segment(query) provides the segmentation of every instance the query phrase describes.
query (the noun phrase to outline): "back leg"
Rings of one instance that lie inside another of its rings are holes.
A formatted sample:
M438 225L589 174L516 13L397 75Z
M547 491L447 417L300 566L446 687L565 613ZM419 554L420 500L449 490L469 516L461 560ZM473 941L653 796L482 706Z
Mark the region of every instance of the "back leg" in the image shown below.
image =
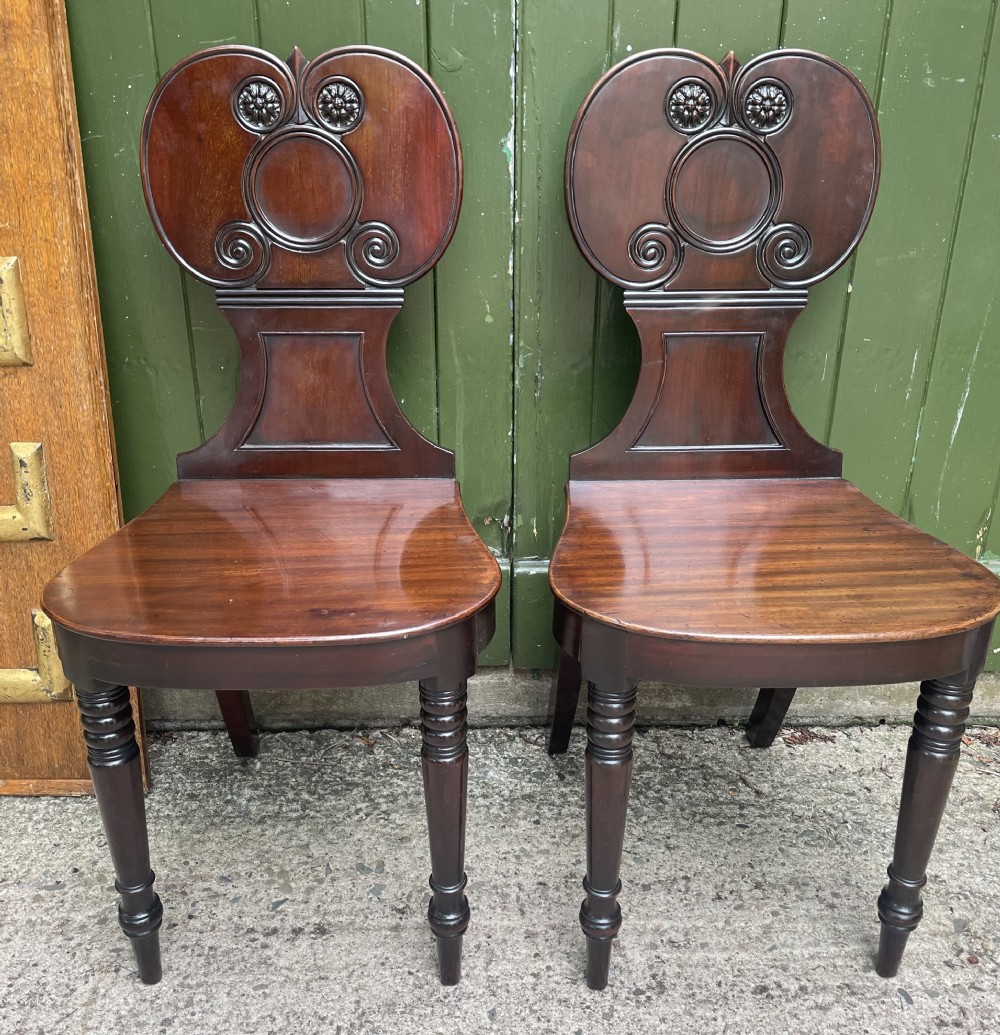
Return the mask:
M746 735L751 747L762 748L771 746L782 724L797 688L761 688L746 728Z
M218 702L235 754L240 757L254 757L258 754L259 742L256 732L256 724L249 693L244 690L215 691Z
M580 693L582 676L581 667L578 661L567 653L561 653L559 667L553 678L550 706L552 717L548 747L549 755L565 753L568 747Z

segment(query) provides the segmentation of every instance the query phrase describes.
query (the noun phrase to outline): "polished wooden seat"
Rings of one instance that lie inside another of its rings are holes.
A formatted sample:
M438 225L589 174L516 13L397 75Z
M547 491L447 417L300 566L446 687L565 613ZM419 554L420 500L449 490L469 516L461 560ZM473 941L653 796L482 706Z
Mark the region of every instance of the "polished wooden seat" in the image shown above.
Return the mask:
M588 947L587 981L595 989L607 985L612 942L622 926L618 900L638 680L761 688L746 733L758 748L772 743L797 687L922 680L904 780L894 856L877 908L883 929L875 968L885 977L897 972L908 935L919 923L928 862L957 762L964 725L1000 602L1000 582L984 567L884 510L842 478L841 454L814 440L796 420L785 394L781 365L789 329L808 301L808 289L845 261L868 224L878 183L879 139L873 106L855 76L828 58L796 50L760 56L741 68L732 53L719 65L690 51L662 50L633 56L606 74L585 99L570 135L565 169L569 222L583 254L599 273L625 289L624 303L639 332L643 360L635 393L622 422L603 441L571 458L565 526L550 565L555 633L563 652L553 691L552 754L567 748L582 679L588 682L586 898L580 916Z
M63 627L82 635L129 644L184 644L267 653L273 646L318 649L428 635L483 611L498 591L498 567L470 525L453 481L442 479L241 479L186 481L174 484L159 501L119 532L78 559L50 583L44 601ZM259 670L240 673L236 685L258 690L274 686ZM181 685L203 686L204 671L196 665Z
M46 589L42 604L54 623L63 666L75 685L94 784L121 893L120 924L134 946L142 981L154 984L161 976L158 934L163 914L150 867L139 762L127 685L215 690L238 754L256 752L248 691L313 689L418 680L423 733L422 764L431 849L430 927L437 937L441 982L459 981L462 935L469 922L464 870L466 771L466 682L494 629L494 599L500 586L499 566L469 524L460 499L453 454L421 437L402 414L388 383L385 354L388 329L403 303L403 288L434 267L454 233L460 205L462 169L457 131L441 92L419 67L397 54L368 47L338 49L308 62L297 49L285 63L256 48L229 46L203 51L177 64L156 87L143 123L141 169L151 219L166 248L186 271L215 287L217 303L240 339L241 369L237 397L227 421L207 443L178 457L178 481L151 508L66 568Z
M997 605L997 580L986 568L876 505L846 480L830 478L639 481L577 481L569 489L567 522L551 564L552 583L560 601L586 617L642 635L724 644L865 644L961 635L992 619ZM811 664L798 681L802 685L825 679L825 671Z

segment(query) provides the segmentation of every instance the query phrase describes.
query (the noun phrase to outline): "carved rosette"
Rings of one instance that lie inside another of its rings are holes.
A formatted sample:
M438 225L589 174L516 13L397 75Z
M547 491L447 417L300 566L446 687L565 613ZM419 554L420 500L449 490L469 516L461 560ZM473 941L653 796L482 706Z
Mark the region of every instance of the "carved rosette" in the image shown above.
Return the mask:
M345 134L356 128L362 120L364 113L364 100L360 88L349 78L337 76L325 80L318 91L316 101L316 113L320 121L339 134Z
M689 133L695 132L703 128L711 121L717 106L713 91L705 80L695 77L682 80L668 92L664 107L667 118L671 125L680 132Z
M774 132L786 124L792 113L792 102L790 89L778 80L769 78L757 81L745 95L742 112L745 123L755 132L763 134Z
M244 81L236 87L233 97L233 112L238 122L252 133L268 132L280 122L283 112L283 100L277 84L264 76L256 76Z
M400 243L394 228L382 222L359 222L364 189L357 163L340 138L357 128L365 116L364 94L356 82L344 76L327 77L304 103L307 107L306 118L286 119L285 101L276 83L261 75L243 80L233 92L233 117L245 128L261 136L246 160L243 182L244 199L252 221L233 221L220 228L215 241L215 254L221 265L242 275L226 284L230 287L250 286L262 278L270 267L273 244L296 252L315 252L343 243L349 268L362 283L381 286L393 283L384 273L400 255ZM324 184L329 205L318 220L313 212L306 223L277 200L281 193L267 187L287 176L289 167Z

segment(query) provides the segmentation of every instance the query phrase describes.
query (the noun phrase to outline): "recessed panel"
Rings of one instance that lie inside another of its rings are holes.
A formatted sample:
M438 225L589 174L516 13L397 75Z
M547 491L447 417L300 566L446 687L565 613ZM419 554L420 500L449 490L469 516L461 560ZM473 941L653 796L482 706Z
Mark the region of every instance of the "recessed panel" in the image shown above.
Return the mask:
M285 446L316 447L395 448L375 416L363 381L360 358L362 335L351 333L296 333L263 335L267 369L266 383L258 417L244 447L271 448Z
M777 204L775 173L759 145L740 135L724 134L697 142L677 160L669 185L667 202L680 231L691 240L709 247L723 250L741 245L762 228Z
M663 335L664 361L660 389L650 416L632 449L716 449L780 445L768 419L761 400L758 378L758 356L762 337L757 334L682 334Z

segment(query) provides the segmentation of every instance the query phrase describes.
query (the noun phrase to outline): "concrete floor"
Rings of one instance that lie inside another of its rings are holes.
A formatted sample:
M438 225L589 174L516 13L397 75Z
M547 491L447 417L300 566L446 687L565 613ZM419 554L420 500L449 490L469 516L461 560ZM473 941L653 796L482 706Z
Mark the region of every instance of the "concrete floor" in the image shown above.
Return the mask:
M165 908L163 984L148 989L137 982L129 947L116 926L110 865L93 800L0 799L0 931L0 1032L33 1035L95 1033L420 1035L435 1032L674 1033L911 1033L1000 1030L1000 735L994 728L971 731L927 887L925 920L911 941L900 978L882 981L871 967L877 932L874 904L890 852L907 729L887 726L788 731L770 751L751 752L738 729L653 729L637 734L635 772L623 871L625 919L607 992L589 992L583 984L583 939L576 923L584 861L582 736L577 733L568 756L550 760L539 729L481 729L472 731L468 845L469 896L473 913L461 986L445 989L436 983L434 947L425 922L428 865L419 776L417 730L265 734L259 760L236 761L223 735L203 732L159 735L150 746L156 785L148 800L154 866Z

